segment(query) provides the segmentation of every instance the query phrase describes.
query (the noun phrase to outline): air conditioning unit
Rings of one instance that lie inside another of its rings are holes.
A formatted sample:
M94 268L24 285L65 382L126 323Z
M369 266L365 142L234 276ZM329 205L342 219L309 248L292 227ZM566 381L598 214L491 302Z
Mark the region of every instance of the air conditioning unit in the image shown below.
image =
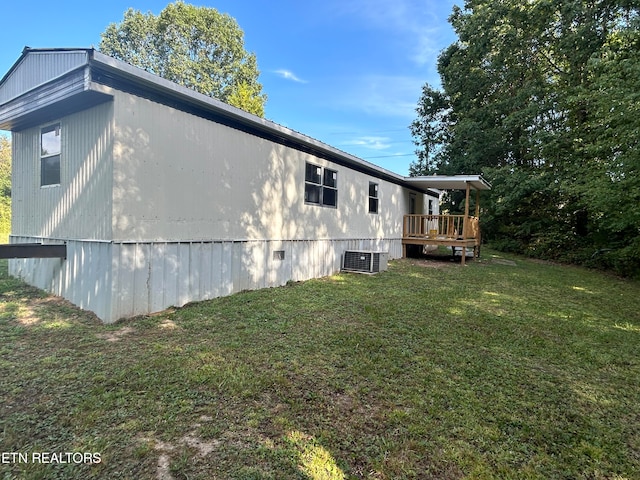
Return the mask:
M365 273L372 274L387 270L388 258L388 252L358 251L344 251L342 270L352 272Z

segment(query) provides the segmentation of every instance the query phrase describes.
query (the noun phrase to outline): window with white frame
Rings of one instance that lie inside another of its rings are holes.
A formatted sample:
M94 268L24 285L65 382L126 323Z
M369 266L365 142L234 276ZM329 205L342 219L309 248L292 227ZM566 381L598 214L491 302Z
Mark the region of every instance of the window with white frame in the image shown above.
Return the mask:
M60 167L61 145L61 128L59 123L47 126L41 129L40 142L40 164L41 170L40 180L41 186L60 185Z
M369 182L369 197L368 201L369 205L369 213L373 213L377 214L379 205L378 192L378 184L373 182Z
M307 203L325 206L337 207L337 171L315 165L310 163L306 163L305 170L305 202Z

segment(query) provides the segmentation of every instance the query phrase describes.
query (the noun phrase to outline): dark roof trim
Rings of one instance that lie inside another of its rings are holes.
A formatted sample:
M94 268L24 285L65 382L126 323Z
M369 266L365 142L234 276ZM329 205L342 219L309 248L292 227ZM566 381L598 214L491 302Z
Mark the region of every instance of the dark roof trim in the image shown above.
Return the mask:
M15 98L8 101L0 106L0 129L8 129L14 131L18 131L38 125L105 102L112 99L111 95L100 93L91 89L88 80L88 66L81 66L45 84L40 85Z
M260 138L327 160L339 165L382 179L395 183L400 183L395 175L378 168L351 161L343 156L339 156L308 142L298 141L284 132L253 123L231 115L225 115L222 111L204 107L196 102L190 102L168 96L159 91L155 91L125 80L104 69L94 68L92 72L92 80L97 83L144 98L229 127ZM437 196L435 193L426 191L419 186L405 184L405 186L417 191Z
M25 47L20 57L0 81L0 86L10 76L29 53L86 52L88 59L89 81L83 96L88 98L87 102L100 102L108 98L100 85L104 85L181 110L244 132L318 157L371 176L394 183L414 191L438 197L438 193L406 181L406 178L307 136L224 103L218 100L199 93L101 53L92 48L51 48L37 49ZM21 117L17 122L3 123L23 127L37 119L34 111L30 113L27 123ZM86 97L89 92L102 94L95 97ZM24 96L34 92L26 92L15 100L19 102ZM74 102L75 108L83 102Z
M92 49L91 54L92 81L166 105L247 133L318 157L374 177L394 183L418 192L438 197L438 193L409 183L401 176L327 145L312 138L219 101L120 61Z

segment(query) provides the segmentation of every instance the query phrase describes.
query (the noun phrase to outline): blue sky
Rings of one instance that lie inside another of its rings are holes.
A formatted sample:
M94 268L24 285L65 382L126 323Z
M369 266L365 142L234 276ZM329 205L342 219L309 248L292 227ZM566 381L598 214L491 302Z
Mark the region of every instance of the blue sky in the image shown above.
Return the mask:
M463 4L461 0L283 0L260 1L238 0L186 0L195 5L212 7L235 18L245 34L245 48L257 55L261 82L267 95L266 118L402 175L406 175L415 150L408 127L415 118L415 108L424 82L439 85L436 64L438 53L456 39L447 21L454 4ZM37 48L98 46L101 34L108 24L120 21L128 7L157 14L171 1L167 0L111 0L99 2L73 0L43 1L12 1L3 7L3 27L0 31L0 78L4 75L18 58L24 46Z

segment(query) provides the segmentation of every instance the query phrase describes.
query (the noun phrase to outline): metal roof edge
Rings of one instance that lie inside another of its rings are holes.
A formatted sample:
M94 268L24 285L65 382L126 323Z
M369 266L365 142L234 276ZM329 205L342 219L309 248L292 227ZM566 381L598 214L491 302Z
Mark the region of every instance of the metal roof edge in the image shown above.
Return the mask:
M404 182L406 177L385 169L379 166L336 148L318 140L269 120L255 115L221 101L178 84L104 54L96 50L92 50L92 60L109 69L125 76L132 81L143 82L188 101L203 107L214 110L221 114L253 128L272 132L288 138L312 148L322 151L334 157L338 157L361 169L372 171L396 182Z
M460 175L438 175L409 177L405 177L406 181L413 184L420 185L424 188L433 188L441 190L461 189L465 189L468 183L471 187L477 190L491 190L491 184L481 175L468 175L462 174Z
M23 60L30 49L30 47L26 46L25 46L22 51L20 56L13 64L5 74L1 79L0 77L0 85L1 87L6 80L13 72Z
M150 88L158 93L188 105L192 105L217 114L233 121L256 133L262 132L272 138L276 137L300 146L304 150L310 150L321 154L320 156L368 174L429 195L438 196L431 188L423 188L408 181L408 178L348 153L301 133L245 111L156 75L100 52L93 47L87 48L33 48L25 46L20 57L0 81L0 86L29 53L48 53L77 51L87 53L87 65L92 68L105 70L131 84Z

